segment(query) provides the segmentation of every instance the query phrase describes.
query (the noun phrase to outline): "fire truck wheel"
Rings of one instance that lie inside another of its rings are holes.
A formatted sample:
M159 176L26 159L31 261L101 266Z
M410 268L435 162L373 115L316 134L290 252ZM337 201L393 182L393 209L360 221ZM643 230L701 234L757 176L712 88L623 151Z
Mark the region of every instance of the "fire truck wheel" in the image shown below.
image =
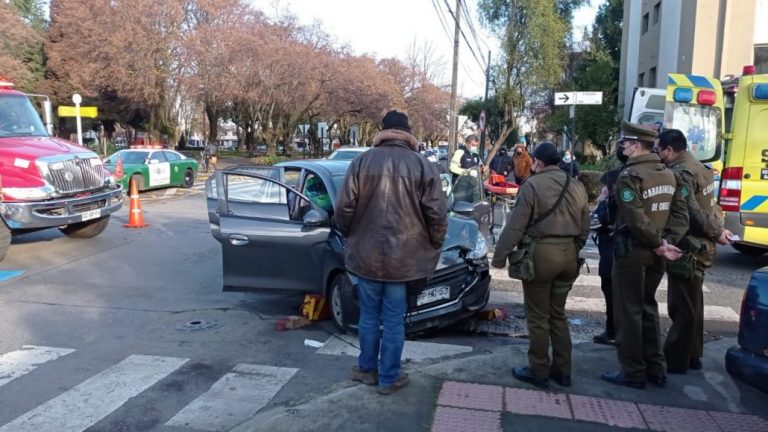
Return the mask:
M4 259L9 248L11 241L11 231L1 219L0 222L0 262Z
M110 216L108 215L101 218L69 225L59 229L61 232L71 238L91 238L96 236L105 230L109 222Z
M187 169L185 172L183 186L185 188L191 188L194 184L195 177L192 169Z

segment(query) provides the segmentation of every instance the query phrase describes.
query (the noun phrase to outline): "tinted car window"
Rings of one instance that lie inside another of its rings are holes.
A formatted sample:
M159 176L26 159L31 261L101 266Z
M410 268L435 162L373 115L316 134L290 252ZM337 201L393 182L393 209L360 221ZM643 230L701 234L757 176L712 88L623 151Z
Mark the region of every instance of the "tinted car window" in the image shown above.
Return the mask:
M148 156L148 152L144 151L124 151L114 154L109 160L110 162L114 162L116 163L118 159L122 159L124 164L144 164Z
M154 151L150 156L150 160L157 160L161 163L167 162L167 161L164 155L164 152L160 151Z

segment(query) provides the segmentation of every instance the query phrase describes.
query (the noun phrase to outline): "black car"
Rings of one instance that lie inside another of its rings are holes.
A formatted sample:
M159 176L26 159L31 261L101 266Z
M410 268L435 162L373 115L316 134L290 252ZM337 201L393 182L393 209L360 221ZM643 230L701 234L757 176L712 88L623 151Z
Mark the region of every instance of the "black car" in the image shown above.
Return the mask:
M738 345L729 349L726 354L726 369L733 376L761 390L768 392L768 267L764 267L753 273L743 298L740 316L738 339Z
M321 293L329 300L332 318L338 328L344 330L356 327L359 316L355 276L346 272L343 258L344 240L332 222L333 207L350 161L319 160L315 161L290 161L271 167L239 166L220 171L206 182L208 212L212 234L222 245L224 289L282 289ZM444 247L434 274L424 282L409 284L408 309L405 316L406 330L411 333L444 326L471 315L488 304L490 279L485 238L481 235L475 222L469 217L451 214ZM475 208L469 203L457 203L454 209L470 216Z

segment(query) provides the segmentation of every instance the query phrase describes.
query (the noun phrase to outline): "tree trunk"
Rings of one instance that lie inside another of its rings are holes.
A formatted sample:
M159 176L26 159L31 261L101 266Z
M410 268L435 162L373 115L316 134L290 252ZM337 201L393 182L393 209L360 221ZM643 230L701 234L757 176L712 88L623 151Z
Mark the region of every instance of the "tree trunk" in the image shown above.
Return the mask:
M206 103L205 108L206 117L208 121L209 127L209 131L208 142L216 143L218 135L218 111L211 105Z

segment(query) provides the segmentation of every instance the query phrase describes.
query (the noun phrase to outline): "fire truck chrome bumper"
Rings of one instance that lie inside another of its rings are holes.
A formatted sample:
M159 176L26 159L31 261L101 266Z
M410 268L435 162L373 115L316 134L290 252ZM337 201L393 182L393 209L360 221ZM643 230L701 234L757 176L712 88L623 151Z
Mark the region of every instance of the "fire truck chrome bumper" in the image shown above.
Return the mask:
M123 187L119 186L84 197L54 200L39 202L15 203L5 202L0 204L0 214L10 229L33 229L68 225L102 217L115 212L121 208L123 203Z

